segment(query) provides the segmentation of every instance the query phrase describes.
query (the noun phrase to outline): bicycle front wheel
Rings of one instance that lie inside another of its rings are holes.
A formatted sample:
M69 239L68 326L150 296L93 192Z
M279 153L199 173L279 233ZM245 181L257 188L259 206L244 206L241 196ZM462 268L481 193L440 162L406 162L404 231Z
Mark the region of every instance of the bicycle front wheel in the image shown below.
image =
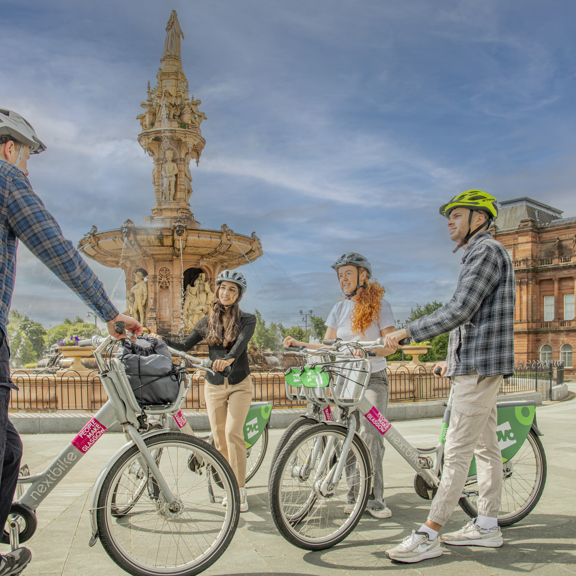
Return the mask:
M526 440L516 455L510 460L503 464L503 476L502 497L498 520L500 526L510 526L525 518L536 506L543 492L547 475L547 464L543 446L535 430L531 429ZM477 502L478 498L478 484L476 478L466 483L463 493L468 495L460 499L459 504L466 514L473 518L478 516Z
M235 532L239 519L239 490L233 471L218 451L200 439L179 433L167 432L144 439L147 447L152 454L163 477L178 502L177 511L170 510L153 476L146 468L137 446L132 446L120 455L105 478L98 499L97 521L99 537L107 553L117 565L134 576L193 576L205 570L215 562L227 548ZM226 508L221 505L224 496L229 500ZM189 466L192 460L196 466Z
M316 419L305 416L300 416L287 427L279 440L272 458L272 462L275 463L278 459L282 451L288 442L295 434L304 429L305 426L313 426L320 422Z
M317 424L306 428L294 436L283 449L271 472L269 488L272 517L279 531L286 540L298 547L309 550L322 550L333 546L347 537L357 524L365 508L371 489L371 460L365 445L359 436L355 434L346 458L346 465L338 482L332 486L330 481L342 456L341 452L348 430L340 425Z
M260 467L265 457L267 450L269 439L269 430L267 425L255 444L247 449L247 453L246 484L253 478Z

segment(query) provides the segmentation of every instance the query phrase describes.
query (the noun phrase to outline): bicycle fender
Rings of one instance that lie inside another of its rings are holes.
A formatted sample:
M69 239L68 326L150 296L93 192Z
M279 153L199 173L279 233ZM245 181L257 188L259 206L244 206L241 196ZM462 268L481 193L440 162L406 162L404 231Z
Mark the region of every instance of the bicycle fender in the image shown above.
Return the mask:
M99 494L102 488L103 483L109 471L120 456L134 445L134 441L129 441L117 450L115 454L111 457L99 474L92 489L91 500L91 505L89 509L90 517L91 532L92 536L88 545L92 548L98 539L98 531L96 514ZM141 435L144 440L150 437L166 432L166 429L158 429Z
M243 431L246 447L249 448L257 442L267 425L268 425L273 406L273 402L259 402L251 404L249 411L244 424Z
M531 429L535 432L537 436L539 436L540 437L545 435L540 431L535 422L533 423L532 424Z

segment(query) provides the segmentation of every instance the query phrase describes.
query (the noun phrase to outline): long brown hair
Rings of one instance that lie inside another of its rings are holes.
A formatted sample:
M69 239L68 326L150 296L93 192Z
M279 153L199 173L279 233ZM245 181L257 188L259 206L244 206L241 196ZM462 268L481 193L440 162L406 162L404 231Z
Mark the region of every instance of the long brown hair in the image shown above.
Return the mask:
M381 301L386 289L375 280L366 282L366 285L358 291L358 299L355 303L354 309L351 320L351 329L353 333L364 335L365 330L375 321L379 318L381 307Z
M239 302L242 296L241 292L232 306L228 308L219 303L218 299L220 286L216 292L216 300L208 317L207 326L208 330L205 339L208 345L220 345L226 347L231 343L236 341L241 331L241 324ZM225 317L226 311L229 311L229 315Z

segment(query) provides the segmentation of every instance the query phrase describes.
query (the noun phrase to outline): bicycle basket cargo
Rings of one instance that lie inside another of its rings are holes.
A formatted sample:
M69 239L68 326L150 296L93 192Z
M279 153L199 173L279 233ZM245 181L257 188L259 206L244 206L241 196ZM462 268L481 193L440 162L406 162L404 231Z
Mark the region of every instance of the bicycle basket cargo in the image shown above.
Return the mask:
M178 395L181 380L186 379L186 369L173 364L171 355L166 344L161 340L150 337L139 337L136 341L124 340L122 352L120 358L124 366L126 374L137 401L141 406L162 405L173 403Z

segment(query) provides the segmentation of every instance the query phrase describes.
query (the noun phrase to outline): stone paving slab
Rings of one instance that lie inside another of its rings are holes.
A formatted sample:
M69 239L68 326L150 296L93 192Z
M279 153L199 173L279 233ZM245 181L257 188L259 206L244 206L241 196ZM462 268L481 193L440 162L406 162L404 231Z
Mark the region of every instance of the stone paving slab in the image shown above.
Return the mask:
M395 564L385 557L385 550L396 545L425 520L430 503L419 498L412 489L413 472L389 445L385 454L386 496L394 517L379 521L366 514L356 529L345 541L329 550L309 552L293 547L277 533L268 508L267 479L272 452L283 430L272 430L268 454L261 470L249 486L250 511L242 515L237 533L223 557L204 573L213 576L247 574L251 575L308 576L373 575L387 573L397 575L485 576L506 575L569 576L576 573L576 460L574 454L576 431L576 399L542 406L538 410L538 424L544 435L543 440L548 461L548 479L544 494L537 508L529 517L504 532L505 546L497 550L461 547L445 548L445 553L439 558L412 565ZM88 547L90 533L88 509L92 484L103 465L124 442L123 435L106 433L38 509L39 527L37 533L28 544L33 553L33 562L25 572L25 576L117 576L125 573L111 561L99 542L92 548ZM25 460L33 473L38 472L70 441L70 434L24 435ZM411 441L419 446L436 443L440 426L440 419L399 422L396 427ZM459 529L469 518L457 508L445 530ZM570 385L572 391L576 391L576 385Z

